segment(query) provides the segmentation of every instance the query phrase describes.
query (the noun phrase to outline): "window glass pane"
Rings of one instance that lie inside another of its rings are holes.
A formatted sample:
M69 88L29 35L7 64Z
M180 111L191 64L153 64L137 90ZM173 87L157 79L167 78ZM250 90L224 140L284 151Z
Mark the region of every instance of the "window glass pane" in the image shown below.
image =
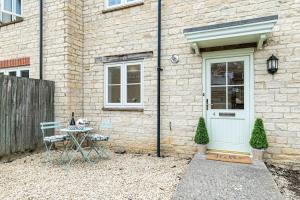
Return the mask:
M133 2L138 0L127 0L128 3Z
M2 21L3 23L7 23L12 22L12 15L6 14L7 13L2 13Z
M108 103L119 103L121 102L120 89L120 85L109 85L108 88Z
M211 85L225 85L226 83L226 75L225 77L226 71L226 63L214 63L212 64L211 65Z
M29 78L29 70L22 70L21 73L21 77L24 77Z
M0 75L4 75L4 72L0 72Z
M21 15L21 0L16 0L16 13L20 15Z
M242 61L238 61L240 62L229 62L228 65L228 84L231 85L243 85L244 83L244 62Z
M12 0L4 0L4 10L7 11L12 12Z
M108 6L112 6L121 4L121 0L108 0Z
M128 84L133 83L140 83L141 81L141 76L140 65L128 65L127 68L127 82Z
M244 87L242 86L237 86L233 87L228 87L228 109L244 109Z
M211 105L212 103L211 108L214 109L226 109L226 87L212 87L211 90Z
M120 74L121 73L120 71L120 67L109 67L108 70L108 84L120 84L121 79L120 76L121 78Z
M121 103L121 67L117 67L119 66L115 67L109 67L108 70L108 103Z
M16 71L12 71L8 73L10 74L8 75L12 76L16 76Z
M127 103L141 103L141 85L139 84L135 85L128 85L127 88Z

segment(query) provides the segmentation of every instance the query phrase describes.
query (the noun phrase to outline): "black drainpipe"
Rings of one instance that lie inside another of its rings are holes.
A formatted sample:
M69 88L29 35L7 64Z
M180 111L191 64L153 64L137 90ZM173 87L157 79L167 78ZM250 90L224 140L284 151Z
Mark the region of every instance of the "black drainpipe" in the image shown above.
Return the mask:
M158 0L158 35L157 54L157 157L160 157L160 135L161 123L160 119L161 115L161 110L160 106L161 102L160 101L161 86L160 84L162 67L161 69L161 0Z
M40 39L39 44L40 42L39 51L40 49L39 60L40 67L39 65L40 80L44 79L43 78L43 0L40 0L40 26L39 24L40 28Z

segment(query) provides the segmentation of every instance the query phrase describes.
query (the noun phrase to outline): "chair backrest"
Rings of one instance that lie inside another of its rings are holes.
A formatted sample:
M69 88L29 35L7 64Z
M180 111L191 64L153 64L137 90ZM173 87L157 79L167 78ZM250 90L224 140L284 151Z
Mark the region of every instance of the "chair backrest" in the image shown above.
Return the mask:
M60 123L58 122L44 122L40 123L40 124L43 136L44 138L45 136L46 130L50 130L50 129L54 130L60 128Z
M112 123L108 122L102 122L100 125L100 129L112 129Z
M111 122L101 122L99 128L101 133L109 133L109 135L112 131L112 127L113 129L112 124Z

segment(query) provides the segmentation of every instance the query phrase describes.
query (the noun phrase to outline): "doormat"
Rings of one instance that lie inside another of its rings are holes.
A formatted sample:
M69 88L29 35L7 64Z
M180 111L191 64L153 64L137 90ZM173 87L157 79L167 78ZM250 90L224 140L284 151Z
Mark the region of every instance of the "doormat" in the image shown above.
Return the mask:
M252 163L252 161L249 156L241 155L228 154L218 153L208 153L206 159L209 160L213 160L227 162L237 163L250 164Z

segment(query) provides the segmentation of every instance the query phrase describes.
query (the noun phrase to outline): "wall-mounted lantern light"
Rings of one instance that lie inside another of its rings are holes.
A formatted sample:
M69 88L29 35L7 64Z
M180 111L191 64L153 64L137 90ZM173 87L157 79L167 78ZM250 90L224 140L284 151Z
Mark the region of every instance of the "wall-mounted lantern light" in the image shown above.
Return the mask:
M278 71L278 58L276 56L272 55L267 61L267 69L269 73L273 75L274 74Z

